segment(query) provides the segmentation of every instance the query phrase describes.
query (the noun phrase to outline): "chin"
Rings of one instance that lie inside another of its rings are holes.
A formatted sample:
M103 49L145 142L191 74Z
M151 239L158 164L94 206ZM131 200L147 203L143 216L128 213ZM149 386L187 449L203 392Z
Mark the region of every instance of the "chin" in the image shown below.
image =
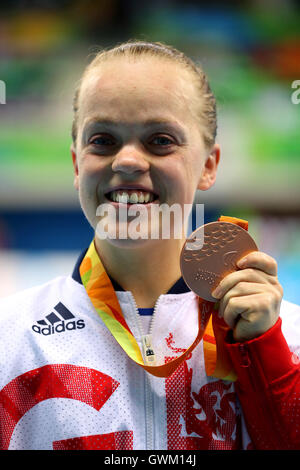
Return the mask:
M140 248L146 247L149 243L153 242L153 240L147 239L138 239L134 240L129 238L127 239L107 238L106 237L105 242L112 246L119 249L128 250L136 250Z
M95 234L99 240L102 240L106 243L120 249L137 249L142 248L146 246L150 247L161 241L159 238L151 238L151 231L146 223L144 227L139 225L138 230L135 226L130 228L130 224L120 225L117 222L117 225L110 225L110 227L114 227L114 231L112 228L109 233L108 225L102 226L100 222L97 226Z

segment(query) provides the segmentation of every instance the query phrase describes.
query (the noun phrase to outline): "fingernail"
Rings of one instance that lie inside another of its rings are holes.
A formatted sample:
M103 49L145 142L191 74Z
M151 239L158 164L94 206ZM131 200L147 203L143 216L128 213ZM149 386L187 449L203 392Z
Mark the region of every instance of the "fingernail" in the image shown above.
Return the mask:
M247 258L244 258L242 259L237 262L237 266L241 268L245 266L247 263Z
M211 292L213 293L211 293L213 297L218 298L219 298L220 294L220 292L219 288L217 288L213 291Z

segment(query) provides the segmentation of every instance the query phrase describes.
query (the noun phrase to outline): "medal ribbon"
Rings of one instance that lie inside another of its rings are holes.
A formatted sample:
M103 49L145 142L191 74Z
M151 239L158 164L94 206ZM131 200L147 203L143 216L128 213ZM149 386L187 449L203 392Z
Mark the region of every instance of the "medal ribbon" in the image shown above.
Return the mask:
M236 377L234 373L223 343L228 330L229 329L222 319L219 319L217 315L212 315L215 303L204 300L198 297L199 304L198 313L198 333L192 345L181 355L165 364L154 366L145 365L139 346L124 318L116 293L97 253L93 240L79 268L81 279L88 295L96 311L108 329L123 349L132 360L151 374L158 377L169 377L195 348L203 338L205 363L207 375L234 381ZM244 228L248 228L248 221L222 216L217 220L236 223Z

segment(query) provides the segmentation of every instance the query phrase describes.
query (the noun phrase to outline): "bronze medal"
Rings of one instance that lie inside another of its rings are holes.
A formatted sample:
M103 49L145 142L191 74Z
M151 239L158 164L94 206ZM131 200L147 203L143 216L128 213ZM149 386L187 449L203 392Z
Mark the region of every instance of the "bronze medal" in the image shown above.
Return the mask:
M228 222L211 222L200 227L194 231L186 241L181 251L180 262L181 272L184 279L189 288L193 291L201 298L208 301L216 302L218 300L212 296L211 293L226 275L237 270L236 262L250 252L258 250L257 246L252 238L247 231L238 225Z

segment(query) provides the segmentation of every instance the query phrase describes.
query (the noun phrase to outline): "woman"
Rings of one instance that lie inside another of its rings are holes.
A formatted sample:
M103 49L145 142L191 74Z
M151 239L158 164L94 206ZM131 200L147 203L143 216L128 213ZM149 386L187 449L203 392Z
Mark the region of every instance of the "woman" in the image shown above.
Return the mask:
M94 239L78 260L72 277L62 277L1 303L2 330L13 329L13 337L7 333L3 343L3 413L2 448L104 449L183 449L298 448L300 443L298 431L292 424L292 415L299 412L299 364L293 351L300 347L294 335L300 308L282 300L282 289L278 281L276 261L266 254L257 251L238 261L239 270L225 277L212 295L219 300L219 324L230 330L224 341L224 352L230 358L233 374L219 377L207 374L206 353L212 346L200 340L203 334L199 320L207 313L212 314L214 304L202 302L186 285L181 277L179 258L185 237L152 237L153 228L162 229L162 220L154 210L157 206L192 205L197 190L206 191L215 183L221 150L216 142L216 111L215 100L203 71L177 49L158 43L129 42L98 54L85 71L75 95L72 152L76 187L83 211L95 232ZM144 215L139 227L140 238L128 236L128 231L132 218L132 209L139 209ZM108 236L102 237L97 229L103 218L103 205L107 211ZM16 393L20 402L18 414L11 411L16 402ZM280 330L284 321L285 338Z

